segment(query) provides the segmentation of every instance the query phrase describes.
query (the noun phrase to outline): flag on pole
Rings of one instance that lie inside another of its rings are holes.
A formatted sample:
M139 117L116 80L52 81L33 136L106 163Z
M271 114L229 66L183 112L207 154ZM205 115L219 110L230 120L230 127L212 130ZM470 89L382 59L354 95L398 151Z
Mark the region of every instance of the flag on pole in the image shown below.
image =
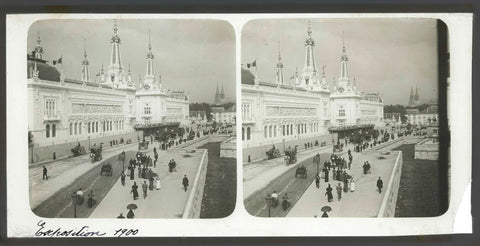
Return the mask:
M61 57L57 60L53 60L53 65L56 65L57 63L62 64L62 57Z
M247 68L254 67L256 67L256 60L255 60L251 63L247 63Z

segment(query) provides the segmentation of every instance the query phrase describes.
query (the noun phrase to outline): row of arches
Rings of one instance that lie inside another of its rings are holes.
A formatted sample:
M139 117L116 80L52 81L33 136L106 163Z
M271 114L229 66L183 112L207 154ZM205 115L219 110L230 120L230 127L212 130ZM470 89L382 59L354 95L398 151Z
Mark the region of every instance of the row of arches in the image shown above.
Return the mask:
M264 138L273 138L277 137L277 130L281 130L281 136L290 136L295 134L298 135L306 134L311 133L315 133L320 132L320 124L317 122L313 123L304 123L293 125L295 124L283 124L277 127L278 126L274 124L272 125L266 125L264 126L264 130L263 132Z
M246 128L246 133L245 130L245 129L243 126L242 128L242 141L249 140L251 139L251 128L249 127Z

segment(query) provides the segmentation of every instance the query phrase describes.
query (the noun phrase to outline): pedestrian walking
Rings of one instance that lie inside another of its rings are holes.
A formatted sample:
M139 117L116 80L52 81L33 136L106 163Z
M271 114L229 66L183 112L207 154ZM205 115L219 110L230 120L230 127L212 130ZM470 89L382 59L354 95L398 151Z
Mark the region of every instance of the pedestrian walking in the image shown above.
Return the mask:
M333 200L333 196L332 191L333 190L331 186L330 185L329 183L327 189L326 187L326 191L325 195L327 196L328 202L331 202Z
M43 167L43 180L48 180L48 177L47 172L48 172L46 167L44 165Z
M329 170L327 169L324 170L325 175L325 179L324 179L327 184L329 181Z
M354 192L356 188L355 187L355 180L352 178L351 177L350 184L350 191L353 192Z
M315 181L317 189L319 189L320 183L320 177L318 172L316 175Z
M186 192L189 185L189 180L185 174L184 177L182 181L182 183L184 187L185 192Z
M145 200L147 196L147 194L148 186L145 180L144 183L142 184L143 196Z
M156 186L156 190L162 189L161 188L161 182L159 177L157 176L155 181L156 185L154 186Z
M125 171L122 171L121 176L121 182L122 186L125 186L125 180L126 176L124 172Z
M381 193L383 186L383 182L381 178L382 177L378 177L377 183L377 187L380 194Z
M138 187L135 181L134 182L133 186L132 184L132 188L131 193L133 194L133 198L135 201L138 197Z
M338 201L342 200L341 199L342 191L341 183L338 183L338 185L336 187Z
M135 168L132 166L129 167L130 171L130 180L134 180L134 174Z
M349 182L347 178L346 178L343 180L344 184L343 190L346 194L347 193L349 189L348 188Z

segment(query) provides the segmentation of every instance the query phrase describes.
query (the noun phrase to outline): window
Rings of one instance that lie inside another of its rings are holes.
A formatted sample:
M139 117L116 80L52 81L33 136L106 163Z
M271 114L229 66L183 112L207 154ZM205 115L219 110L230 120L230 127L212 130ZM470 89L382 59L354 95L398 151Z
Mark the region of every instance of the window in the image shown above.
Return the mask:
M55 117L56 115L56 100L53 98L46 98L45 101L45 116L51 117Z
M95 132L98 132L98 122L96 122L96 128Z
M276 137L277 127L275 124L273 132L274 133L274 137Z
M106 122L104 120L103 125L103 129L102 127L104 133L106 130L105 131Z
M345 110L342 106L339 110L339 115L340 117L344 117L345 115Z
M264 126L264 138L267 138L267 133L268 129L267 131L267 126Z
M272 137L272 126L269 126L269 137Z
M242 141L246 140L245 139L245 130L246 129L242 128Z
M52 130L51 128L52 131L52 135L51 133L52 137L56 137L56 125L54 124L52 124Z
M74 134L73 133L73 123L70 123L70 135Z
M150 115L151 114L151 110L149 105L147 103L144 107L144 114L146 115Z
M283 125L282 128L282 136L285 136L285 132L286 134L285 129L285 125Z
M79 134L82 134L82 123L79 123Z
M88 133L92 132L91 131L91 127L90 129L91 126L91 123L89 122L88 121L87 132Z
M50 126L48 123L46 126L46 138L49 138L50 136Z
M250 127L247 127L247 140L250 140L251 136L249 135L251 135L251 131Z
M112 128L112 121L110 121L110 125L109 129L111 132Z
M74 134L77 135L78 131L77 127L78 129L78 123L75 123L74 126Z

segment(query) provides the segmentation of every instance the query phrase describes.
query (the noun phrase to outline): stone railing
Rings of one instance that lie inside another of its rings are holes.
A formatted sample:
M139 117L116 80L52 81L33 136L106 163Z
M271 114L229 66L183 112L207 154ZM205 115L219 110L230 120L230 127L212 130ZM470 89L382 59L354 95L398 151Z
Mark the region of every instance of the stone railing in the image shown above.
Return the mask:
M390 177L387 186L385 190L385 194L380 207L377 217L395 217L395 212L398 195L398 193L401 177L403 162L403 155L401 151L399 151Z
M202 200L203 198L208 162L208 150L205 149L202 156L193 184L184 210L182 218L200 218Z

